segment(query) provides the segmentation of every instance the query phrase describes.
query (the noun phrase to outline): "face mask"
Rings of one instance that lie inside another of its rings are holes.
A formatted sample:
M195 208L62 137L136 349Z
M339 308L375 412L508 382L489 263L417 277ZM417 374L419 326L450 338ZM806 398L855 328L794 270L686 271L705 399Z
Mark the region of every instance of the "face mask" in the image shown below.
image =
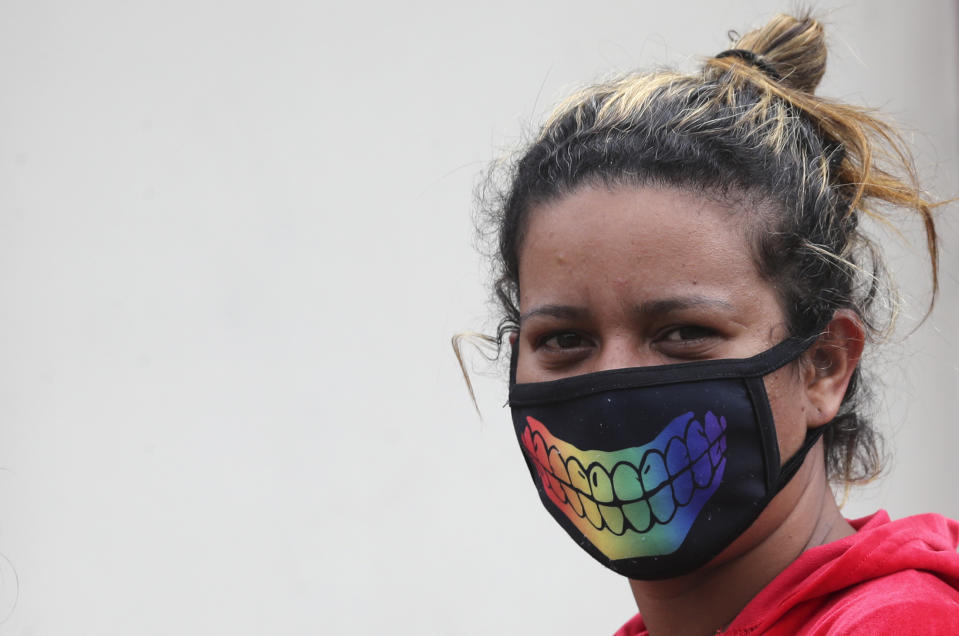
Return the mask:
M509 400L516 434L543 504L573 539L602 564L627 577L642 580L664 579L686 574L706 564L746 530L773 497L787 484L826 427L810 430L801 448L781 466L773 417L762 378L796 359L816 338L791 338L752 358L715 360L660 366L608 370L548 382L515 384L518 345L513 348Z

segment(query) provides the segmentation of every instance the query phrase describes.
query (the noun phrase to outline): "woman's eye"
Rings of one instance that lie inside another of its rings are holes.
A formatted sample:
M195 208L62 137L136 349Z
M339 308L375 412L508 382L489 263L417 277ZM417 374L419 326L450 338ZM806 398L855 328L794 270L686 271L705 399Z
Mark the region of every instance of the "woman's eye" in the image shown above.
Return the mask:
M567 349L576 349L587 345L586 339L582 336L574 332L566 332L553 335L543 340L543 345L549 348L562 350Z
M664 341L671 342L684 342L700 340L712 336L715 332L711 329L703 327L689 325L675 328L667 332L663 338Z

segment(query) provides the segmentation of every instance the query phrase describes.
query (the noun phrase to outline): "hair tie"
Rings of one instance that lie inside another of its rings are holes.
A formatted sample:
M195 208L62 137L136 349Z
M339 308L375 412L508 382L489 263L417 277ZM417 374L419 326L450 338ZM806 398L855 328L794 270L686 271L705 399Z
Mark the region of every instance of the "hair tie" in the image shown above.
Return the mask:
M763 57L751 51L743 49L728 49L716 55L714 59L719 59L727 57L736 57L756 67L773 80L780 81L782 77Z

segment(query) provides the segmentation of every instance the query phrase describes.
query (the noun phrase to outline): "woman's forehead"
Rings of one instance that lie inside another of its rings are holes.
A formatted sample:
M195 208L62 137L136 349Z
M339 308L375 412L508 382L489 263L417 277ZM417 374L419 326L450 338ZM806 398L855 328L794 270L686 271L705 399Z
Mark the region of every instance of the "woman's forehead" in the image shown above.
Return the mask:
M586 188L536 208L531 213L520 256L521 289L528 283L541 277L604 275L603 284L618 284L638 277L707 279L752 274L751 278L759 279L741 227L741 214L714 200L678 190L635 187L622 187L614 189Z
M533 210L519 261L520 310L524 315L544 307L576 308L588 314L610 312L649 315L638 309L658 303L683 301L676 305L689 306L694 299L700 306L726 304L737 314L774 306L775 290L760 276L741 230L740 214L717 201L678 190L626 187L614 189L584 189Z

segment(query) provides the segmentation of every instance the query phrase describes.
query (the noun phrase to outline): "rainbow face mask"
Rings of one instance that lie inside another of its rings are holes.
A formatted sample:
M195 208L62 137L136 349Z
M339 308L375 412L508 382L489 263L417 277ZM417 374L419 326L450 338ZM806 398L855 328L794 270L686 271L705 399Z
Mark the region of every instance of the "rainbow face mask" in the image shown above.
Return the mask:
M602 564L627 577L642 580L670 578L691 572L707 563L749 527L770 500L790 480L826 426L809 431L802 447L781 467L775 428L762 377L796 359L815 339L791 338L752 358L715 360L660 366L610 370L541 383L516 384L515 375L518 347L513 350L509 398L516 435L544 506L575 541Z

